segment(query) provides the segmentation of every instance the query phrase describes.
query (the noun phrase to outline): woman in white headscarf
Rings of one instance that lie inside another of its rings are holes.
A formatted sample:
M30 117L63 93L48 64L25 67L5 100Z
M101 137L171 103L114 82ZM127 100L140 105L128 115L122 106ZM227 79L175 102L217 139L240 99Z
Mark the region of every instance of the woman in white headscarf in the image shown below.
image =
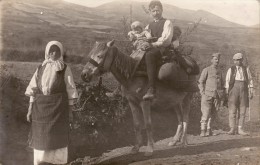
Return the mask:
M63 56L64 52L62 44L57 41L52 41L47 44L45 51L45 60L37 69L32 78L24 94L30 97L30 102L28 110L27 119L28 122L32 122L32 127L30 135L29 144L34 150L34 165L47 164L64 164L68 162L69 122L69 111L73 105L78 95L74 82L71 70L63 61Z

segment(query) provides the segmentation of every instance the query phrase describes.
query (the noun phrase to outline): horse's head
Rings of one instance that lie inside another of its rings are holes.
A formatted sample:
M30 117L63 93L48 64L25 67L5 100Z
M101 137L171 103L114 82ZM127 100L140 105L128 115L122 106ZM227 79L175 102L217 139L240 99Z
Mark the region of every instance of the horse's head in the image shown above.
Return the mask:
M100 75L104 73L109 71L112 63L114 59L114 55L112 47L114 43L114 40L113 40L106 43L107 42L100 42L102 43L96 42L96 43L93 48L90 52L88 56L89 56L89 60L85 66L81 74L81 77L83 81L88 82L92 80L92 78Z

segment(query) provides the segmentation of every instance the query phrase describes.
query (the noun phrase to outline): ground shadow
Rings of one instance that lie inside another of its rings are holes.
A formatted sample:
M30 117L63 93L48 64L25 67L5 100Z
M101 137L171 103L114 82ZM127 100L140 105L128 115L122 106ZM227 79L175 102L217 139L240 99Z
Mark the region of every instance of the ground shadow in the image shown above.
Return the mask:
M203 143L194 145L189 145L189 146L185 148L175 147L170 149L160 150L155 151L153 156L151 157L145 157L142 152L134 155L125 155L113 158L109 160L104 161L100 163L97 164L100 165L127 165L134 162L142 161L150 159L161 158L173 157L179 155L190 155L201 154L211 152L216 152L225 151L225 150L238 148L245 147L256 147L260 146L260 137L252 137L254 138L236 139L222 140L220 141Z

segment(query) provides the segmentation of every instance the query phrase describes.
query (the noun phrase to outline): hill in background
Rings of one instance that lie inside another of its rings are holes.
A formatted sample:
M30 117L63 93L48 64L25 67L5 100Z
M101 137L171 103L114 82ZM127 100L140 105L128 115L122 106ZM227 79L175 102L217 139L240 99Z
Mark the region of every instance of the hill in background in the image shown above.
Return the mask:
M196 10L198 11L179 8L175 6L167 4L163 4L163 14L165 18L172 19L176 19L190 22L194 22L200 19L202 19L202 24L215 26L222 27L243 27L243 25L240 25L226 20L209 12L202 10ZM128 1L117 0L97 7L92 9L98 10L102 13L104 13L110 15L112 19L112 20L119 17L117 16L127 15L128 17L130 9L130 5L132 5L132 7L133 19L142 20L145 22L148 22L150 18L149 15L145 14L144 10L142 9L144 8L148 9L148 2L144 2Z
M98 40L106 41L114 38L120 41L116 44L122 49L127 49L123 43L127 41L122 34L128 30L125 26L129 27L129 3L117 1L105 4L95 8L90 8L58 0L46 0L42 1L24 0L21 1L15 0L1 2L2 27L1 32L2 43L1 60L38 61L43 60L43 55L44 49L48 41L53 40L57 40L61 41L66 49L66 54L71 58L73 63L78 63L82 62L82 57L86 56L90 50L94 42ZM225 66L232 64L232 55L238 51L244 51L250 63L257 68L260 41L259 34L259 28L254 28L244 27L234 23L225 20L217 16L205 11L195 11L177 8L177 7L165 4L164 7L164 16L168 18L174 18L174 24L181 27L184 34L188 27L192 27L195 21L202 17L202 22L189 37L189 39L185 44L193 46L193 55L203 67L209 63L210 54L218 51L223 53L222 59ZM148 6L146 3L138 2L133 2L133 20L140 20L146 23L150 21L149 15L144 12L142 5Z

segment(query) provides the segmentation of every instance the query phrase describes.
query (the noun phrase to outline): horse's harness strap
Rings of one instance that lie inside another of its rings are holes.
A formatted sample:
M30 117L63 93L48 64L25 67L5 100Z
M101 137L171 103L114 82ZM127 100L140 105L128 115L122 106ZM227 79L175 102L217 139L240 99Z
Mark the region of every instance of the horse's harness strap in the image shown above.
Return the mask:
M96 67L99 67L100 66L96 61L91 58L89 59L89 63L90 63Z
M90 63L96 67L98 67L102 73L103 72L106 70L110 70L110 68L114 60L114 57L108 59L110 60L106 61L108 54L109 53L106 53L104 58L101 63L97 63L96 61L91 58L89 59L89 63Z

